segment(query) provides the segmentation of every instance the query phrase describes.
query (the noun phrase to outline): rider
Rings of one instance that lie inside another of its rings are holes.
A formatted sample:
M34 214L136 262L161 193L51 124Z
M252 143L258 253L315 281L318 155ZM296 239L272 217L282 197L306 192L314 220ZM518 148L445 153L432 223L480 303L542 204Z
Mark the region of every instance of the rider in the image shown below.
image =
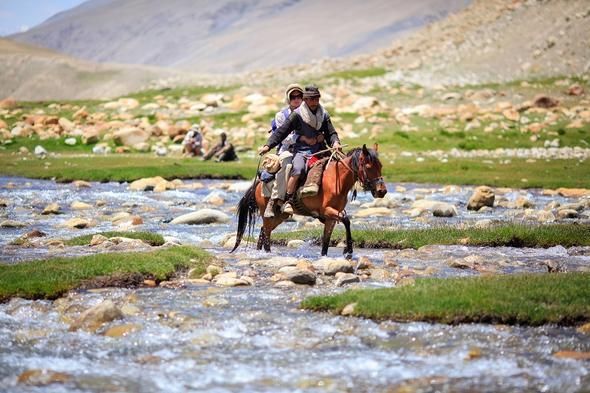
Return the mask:
M280 169L275 175L275 180L272 184L272 188L269 202L264 213L264 217L269 218L274 217L274 207L280 208L283 204L286 196L287 170L291 166L293 155L290 149L292 144L296 142L296 134L292 132L280 144L278 150L280 165ZM287 119L293 110L297 109L301 105L303 97L303 88L298 84L290 84L287 88L285 94L285 100L288 106L280 111L276 113L273 126L275 132Z
M293 214L292 201L301 173L305 170L306 162L311 155L325 148L326 142L333 148L340 148L341 144L337 133L332 124L328 113L319 103L321 95L317 86L306 86L303 92L303 104L292 112L287 120L270 136L265 145L259 149L259 154L263 155L283 141L293 130L297 136L297 140L291 149L294 154L292 171L287 184L286 202L283 207L283 213Z

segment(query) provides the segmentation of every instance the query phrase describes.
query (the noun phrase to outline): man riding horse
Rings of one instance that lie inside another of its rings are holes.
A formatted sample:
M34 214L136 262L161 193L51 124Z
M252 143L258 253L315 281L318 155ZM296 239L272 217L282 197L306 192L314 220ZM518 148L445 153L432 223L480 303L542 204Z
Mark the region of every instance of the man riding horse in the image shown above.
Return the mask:
M263 155L278 145L293 131L298 138L292 147L294 156L292 171L287 184L286 202L283 207L283 212L287 214L293 214L293 198L301 175L305 170L307 160L314 154L324 149L327 141L332 148L340 148L341 144L338 135L331 122L329 114L319 103L321 95L317 86L306 86L303 93L303 104L293 111L283 124L270 136L265 145L259 149L259 154Z

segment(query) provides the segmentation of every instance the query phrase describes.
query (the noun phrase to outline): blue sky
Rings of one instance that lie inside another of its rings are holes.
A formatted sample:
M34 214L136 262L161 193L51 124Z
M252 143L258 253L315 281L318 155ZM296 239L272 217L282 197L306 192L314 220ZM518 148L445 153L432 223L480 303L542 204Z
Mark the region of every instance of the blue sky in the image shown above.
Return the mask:
M87 0L0 0L0 36L3 36L19 32L24 31L37 25L59 12L69 9Z

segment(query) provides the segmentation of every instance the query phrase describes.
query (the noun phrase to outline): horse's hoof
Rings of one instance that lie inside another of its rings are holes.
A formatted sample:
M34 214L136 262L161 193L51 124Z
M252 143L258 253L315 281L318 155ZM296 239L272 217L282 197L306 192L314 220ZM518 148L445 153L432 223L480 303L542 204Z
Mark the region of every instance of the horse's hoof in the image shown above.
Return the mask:
M348 260L351 260L353 256L352 253L344 253L344 258Z

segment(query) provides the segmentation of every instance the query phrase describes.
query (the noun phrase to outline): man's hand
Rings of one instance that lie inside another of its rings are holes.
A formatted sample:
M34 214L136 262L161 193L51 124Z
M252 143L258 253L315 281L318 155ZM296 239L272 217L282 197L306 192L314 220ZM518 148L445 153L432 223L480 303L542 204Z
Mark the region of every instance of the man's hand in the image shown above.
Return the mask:
M261 156L265 154L269 151L270 151L270 147L268 145L264 145L258 149L258 154Z
M337 140L332 146L332 148L337 149L341 151L342 149L341 145Z

